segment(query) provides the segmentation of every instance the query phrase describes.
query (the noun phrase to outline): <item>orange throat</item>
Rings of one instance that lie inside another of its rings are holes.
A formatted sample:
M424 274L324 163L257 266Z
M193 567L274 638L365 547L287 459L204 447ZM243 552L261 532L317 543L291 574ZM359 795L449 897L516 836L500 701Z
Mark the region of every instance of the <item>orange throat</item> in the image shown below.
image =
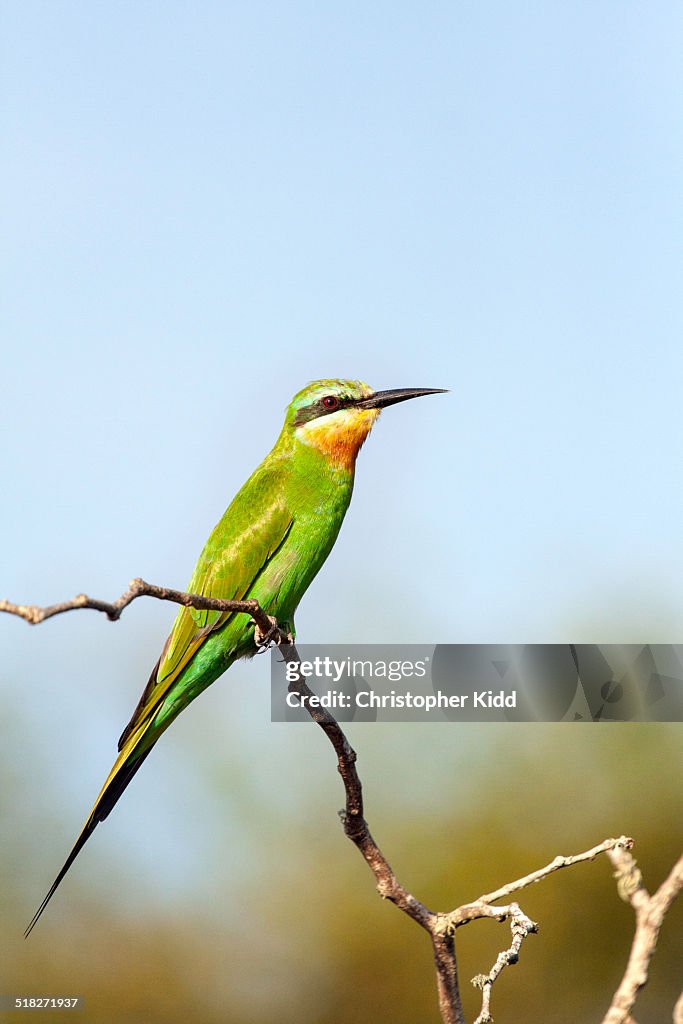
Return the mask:
M353 470L358 452L369 434L379 414L380 409L346 409L317 419L296 428L300 440L323 453L330 462L342 469L349 471Z

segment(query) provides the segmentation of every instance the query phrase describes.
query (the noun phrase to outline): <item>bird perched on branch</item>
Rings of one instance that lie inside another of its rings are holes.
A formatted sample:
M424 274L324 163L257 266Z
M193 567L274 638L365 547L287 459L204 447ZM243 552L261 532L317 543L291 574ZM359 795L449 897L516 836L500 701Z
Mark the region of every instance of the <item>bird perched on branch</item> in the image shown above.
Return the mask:
M374 392L363 382L332 379L313 382L292 398L276 445L239 491L207 541L188 586L189 593L226 600L254 599L282 628L294 634L294 614L301 599L333 547L351 499L356 459L382 408L444 389L402 389ZM182 607L131 719L119 739L119 753L90 814L65 863L26 930L27 937L81 849L99 823L107 817L161 735L187 705L240 658L256 653L255 625L244 614Z

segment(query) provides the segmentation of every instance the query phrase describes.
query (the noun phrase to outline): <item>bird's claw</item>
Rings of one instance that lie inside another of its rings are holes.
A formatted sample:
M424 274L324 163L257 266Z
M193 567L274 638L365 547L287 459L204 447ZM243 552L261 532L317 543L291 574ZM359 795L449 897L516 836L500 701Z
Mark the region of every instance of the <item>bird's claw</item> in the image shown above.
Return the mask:
M267 631L263 631L257 622L253 619L254 625L254 640L259 651L266 650L272 645L278 646L283 645L293 645L295 641L293 629L288 628L290 623L279 624L275 617L268 616L268 619L271 624Z
M280 630L276 619L271 616L267 616L271 626L267 631L263 631L257 622L254 623L254 640L256 645L259 650L266 650L273 644L279 644L280 640Z

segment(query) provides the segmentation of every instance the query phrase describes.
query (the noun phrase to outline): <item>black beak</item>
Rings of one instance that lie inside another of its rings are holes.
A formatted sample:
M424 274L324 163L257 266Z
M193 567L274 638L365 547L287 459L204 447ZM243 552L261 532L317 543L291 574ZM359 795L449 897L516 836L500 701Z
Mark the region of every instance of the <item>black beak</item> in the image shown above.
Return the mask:
M358 408L367 409L378 408L382 408L414 398L426 395L438 393L446 393L446 389L407 388L408 389L395 389L375 392L367 398L361 399L353 404Z

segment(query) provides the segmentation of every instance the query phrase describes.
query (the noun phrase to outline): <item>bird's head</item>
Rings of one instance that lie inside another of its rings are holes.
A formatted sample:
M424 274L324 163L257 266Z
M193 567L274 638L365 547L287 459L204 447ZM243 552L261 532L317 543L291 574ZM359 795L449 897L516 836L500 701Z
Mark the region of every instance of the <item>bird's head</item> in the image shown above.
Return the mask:
M445 389L412 388L382 391L374 391L364 382L336 379L311 382L294 397L288 408L285 429L293 433L297 440L322 452L332 463L346 470L353 469L358 452L373 426L382 408L419 396L441 392Z

